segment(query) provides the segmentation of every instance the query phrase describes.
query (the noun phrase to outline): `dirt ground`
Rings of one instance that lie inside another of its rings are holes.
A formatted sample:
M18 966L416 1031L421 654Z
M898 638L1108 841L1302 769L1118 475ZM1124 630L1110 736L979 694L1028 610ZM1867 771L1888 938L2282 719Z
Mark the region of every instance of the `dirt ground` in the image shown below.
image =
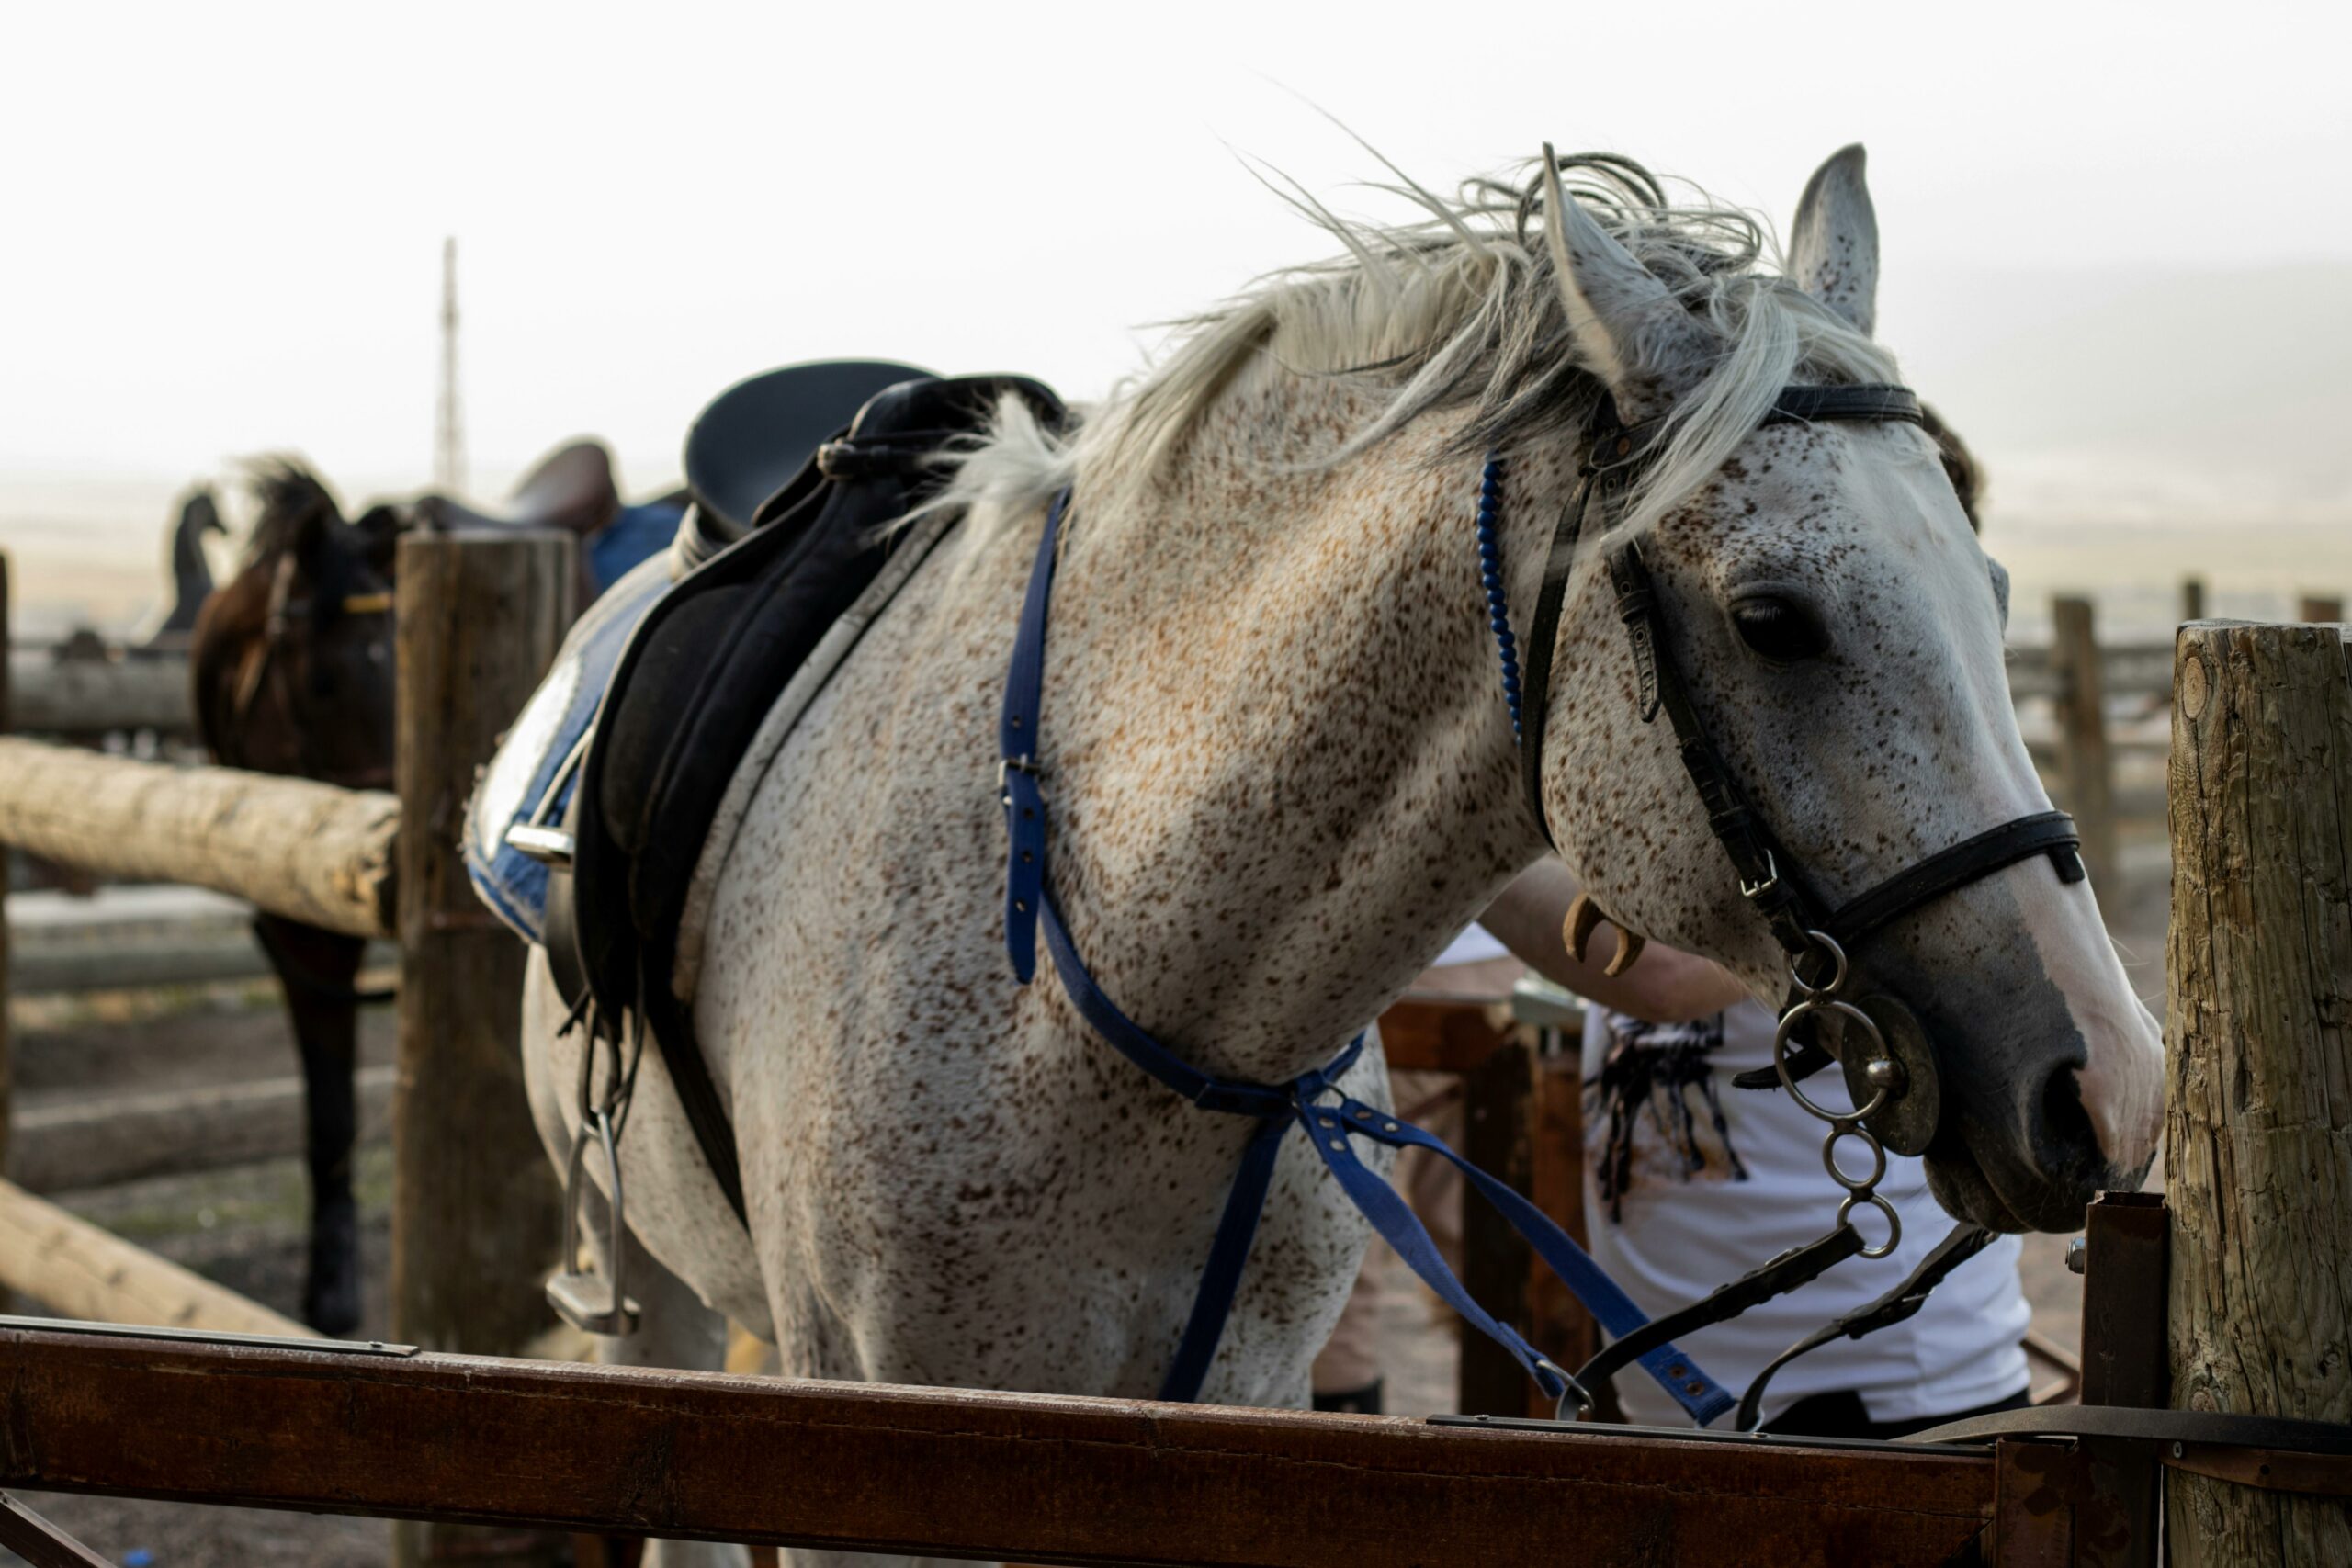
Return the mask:
M17 1104L26 1109L103 1094L280 1077L297 1070L289 1038L268 987L249 984L94 998L22 998L13 1007ZM288 1158L223 1172L150 1180L59 1199L92 1221L291 1316L299 1313L307 1196L300 1162ZM113 1562L164 1568L372 1568L387 1561L389 1527L379 1521L51 1495L26 1495L26 1501ZM1453 1409L1456 1326L1390 1256L1382 1264L1397 1277L1383 1317L1383 1353L1391 1414L1421 1415ZM2110 914L2142 994L2162 1009L2164 905L2161 843L2142 833L2125 843L2126 897L2110 900ZM360 1337L389 1337L390 1152L381 1146L364 1150L358 1164L368 1295ZM2028 1237L2024 1280L2039 1330L2071 1349L2078 1344L2081 1281L2063 1269L2064 1237ZM375 1009L363 1022L363 1061L390 1062L393 1046L390 1010ZM0 1568L17 1568L20 1559L0 1548Z

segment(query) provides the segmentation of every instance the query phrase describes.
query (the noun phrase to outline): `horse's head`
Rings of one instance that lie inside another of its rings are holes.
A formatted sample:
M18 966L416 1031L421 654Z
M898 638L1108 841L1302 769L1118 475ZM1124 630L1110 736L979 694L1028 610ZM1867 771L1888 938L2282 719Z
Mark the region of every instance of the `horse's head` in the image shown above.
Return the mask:
M1630 928L1719 959L1774 1003L1788 985L1788 963L1718 845L1667 718L1645 723L1637 670L1606 558L1632 539L1656 584L1660 659L1679 671L1703 728L1818 908L1833 908L1910 864L2049 805L2017 728L2003 665L2007 579L1984 552L1953 481L1971 473L1962 449L1905 420L1758 423L1786 385L1894 382L1893 359L1871 341L1878 241L1859 146L1834 156L1805 188L1785 280L1725 265L1621 182L1594 210L1545 179L1544 220L1576 361L1605 388L1622 423L1668 420L1640 479L1588 522L1568 585L1550 688L1556 714L1542 758L1542 798L1563 855L1600 904ZM1939 1067L1941 1116L1926 1156L1934 1191L1950 1211L1997 1228L2071 1229L2098 1189L2135 1187L2151 1160L2161 1115L2161 1035L2127 985L2089 888L2040 856L2007 864L1919 906L1856 945L1860 988L1894 994L1923 1025Z
M346 523L325 485L300 464L274 460L254 466L251 487L259 510L239 580L224 595L221 614L208 614L198 631L200 685L207 667L222 671L205 701L209 745L225 760L266 771L290 773L358 786L388 787L393 750L392 597L383 544L389 528Z

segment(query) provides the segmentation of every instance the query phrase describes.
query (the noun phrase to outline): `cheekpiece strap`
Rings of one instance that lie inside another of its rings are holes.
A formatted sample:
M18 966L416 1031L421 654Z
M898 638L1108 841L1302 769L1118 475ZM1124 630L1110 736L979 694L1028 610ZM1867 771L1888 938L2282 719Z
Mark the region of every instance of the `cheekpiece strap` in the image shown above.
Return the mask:
M1607 560L1621 618L1626 626L1643 695L1642 716L1646 723L1663 710L1676 734L1679 754L1705 810L1708 826L1736 871L1743 895L1764 919L1783 949L1794 957L1812 949L1810 904L1794 875L1784 873L1777 844L1741 791L1730 768L1710 739L1670 653L1663 645L1663 626L1655 583L1635 541L1627 541L1610 553Z
M1004 925L1008 954L1015 977L1025 986L1034 976L1035 940L1046 885L1046 815L1036 747L1042 705L1046 633L1059 532L1070 493L1066 487L1050 504L1027 585L1006 682L1000 728L999 785L1009 830Z

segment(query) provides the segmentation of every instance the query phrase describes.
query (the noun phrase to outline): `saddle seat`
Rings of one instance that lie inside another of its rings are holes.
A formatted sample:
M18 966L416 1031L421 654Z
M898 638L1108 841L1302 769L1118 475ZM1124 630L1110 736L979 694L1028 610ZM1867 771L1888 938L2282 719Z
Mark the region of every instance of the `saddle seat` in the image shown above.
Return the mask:
M623 507L609 450L600 440L580 439L566 444L546 457L514 486L503 516L480 511L438 492L420 499L419 509L432 526L453 529L548 528L567 532L584 539L607 526Z
M1050 425L1064 419L1060 401L1039 383L1008 376L944 380L918 373L867 396L844 431L838 412L808 435L828 398L907 367L859 362L776 372L797 385L731 388L697 421L685 455L694 505L670 557L641 568L582 623L492 766L468 816L468 863L487 903L547 952L560 990L602 1031L642 1022L660 1049L715 1177L740 1215L743 1207L730 1125L695 1036L691 1006L700 957L699 916L752 791L793 725L954 520L935 513L912 528L893 527L936 491L939 451L980 429L1004 396L1020 396ZM544 861L543 905L535 920L512 866L515 847ZM763 425L786 450L763 450L752 432Z

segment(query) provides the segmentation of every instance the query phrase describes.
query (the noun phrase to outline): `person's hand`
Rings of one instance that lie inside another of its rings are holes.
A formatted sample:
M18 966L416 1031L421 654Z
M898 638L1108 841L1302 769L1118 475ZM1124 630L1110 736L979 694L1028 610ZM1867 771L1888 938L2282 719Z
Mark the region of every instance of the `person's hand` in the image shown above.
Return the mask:
M1545 859L1518 879L1482 915L1479 922L1516 956L1544 976L1601 1006L1653 1022L1680 1022L1719 1012L1748 994L1743 985L1713 962L1650 940L1626 973L1611 977L1603 972L1623 935L1611 923L1597 930L1582 963L1567 953L1562 929L1579 887L1558 860Z

